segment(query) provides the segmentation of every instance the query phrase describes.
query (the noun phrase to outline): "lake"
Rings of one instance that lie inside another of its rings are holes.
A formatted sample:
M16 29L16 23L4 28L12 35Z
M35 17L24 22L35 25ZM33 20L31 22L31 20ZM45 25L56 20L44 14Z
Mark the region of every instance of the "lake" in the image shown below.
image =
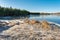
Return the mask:
M46 20L47 21L56 23L60 24L60 15L31 15L28 17L27 18L40 21L42 20ZM14 18L18 18L17 19L17 20L21 18L19 17L13 17L13 18L11 17L0 17L0 20L6 21L4 20L8 21L6 20L12 20Z
M60 24L60 15L30 15L29 19L40 20L38 21L42 20L46 20L47 21L56 23Z

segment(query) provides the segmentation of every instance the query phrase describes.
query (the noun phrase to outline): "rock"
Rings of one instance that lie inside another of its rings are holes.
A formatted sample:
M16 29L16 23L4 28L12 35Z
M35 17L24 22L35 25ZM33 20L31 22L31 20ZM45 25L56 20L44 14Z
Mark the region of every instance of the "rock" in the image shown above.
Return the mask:
M11 27L15 25L16 24L13 20L12 22L9 22L8 26L12 26Z
M33 24L40 23L40 22L35 20L31 20L30 19L29 24Z
M33 24L40 23L39 21L33 20L25 20L24 22L29 24Z
M30 20L27 19L23 21L26 23L29 23Z
M24 23L23 19L22 21L17 21L22 24Z
M8 25L6 22L0 22L0 26L2 27Z
M43 29L48 29L49 31L50 27L50 26L48 22L46 21L42 21L41 24Z

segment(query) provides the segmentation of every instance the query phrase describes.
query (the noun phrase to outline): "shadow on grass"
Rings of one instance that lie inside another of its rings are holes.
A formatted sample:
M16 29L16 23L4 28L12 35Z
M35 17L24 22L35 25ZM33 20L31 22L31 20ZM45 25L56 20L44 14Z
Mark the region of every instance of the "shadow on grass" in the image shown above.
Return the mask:
M4 26L0 27L0 32L1 32L10 28L10 26Z

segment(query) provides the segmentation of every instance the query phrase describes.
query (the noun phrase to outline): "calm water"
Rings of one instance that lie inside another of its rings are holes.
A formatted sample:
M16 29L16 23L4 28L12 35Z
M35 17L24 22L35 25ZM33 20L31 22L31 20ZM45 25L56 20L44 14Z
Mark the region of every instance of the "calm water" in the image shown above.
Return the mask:
M45 20L51 22L57 23L60 24L60 15L31 15L27 18L37 20L41 21L39 20ZM0 21L1 20L5 21L6 19L6 21L11 19L13 17L2 17L4 18L0 17ZM18 17L17 17L18 19L20 18ZM15 17L14 16L14 18L15 18Z
M29 19L41 20L45 20L51 22L57 23L60 24L60 14L59 16L57 15L30 15Z

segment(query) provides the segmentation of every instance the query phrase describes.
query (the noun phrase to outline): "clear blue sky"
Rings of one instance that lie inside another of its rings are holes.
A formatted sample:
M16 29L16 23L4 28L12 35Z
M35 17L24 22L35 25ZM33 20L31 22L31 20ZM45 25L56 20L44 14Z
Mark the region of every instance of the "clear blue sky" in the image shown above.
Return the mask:
M14 8L24 9L29 11L36 12L60 12L60 0L0 0L0 6L6 7L10 7L10 6Z

